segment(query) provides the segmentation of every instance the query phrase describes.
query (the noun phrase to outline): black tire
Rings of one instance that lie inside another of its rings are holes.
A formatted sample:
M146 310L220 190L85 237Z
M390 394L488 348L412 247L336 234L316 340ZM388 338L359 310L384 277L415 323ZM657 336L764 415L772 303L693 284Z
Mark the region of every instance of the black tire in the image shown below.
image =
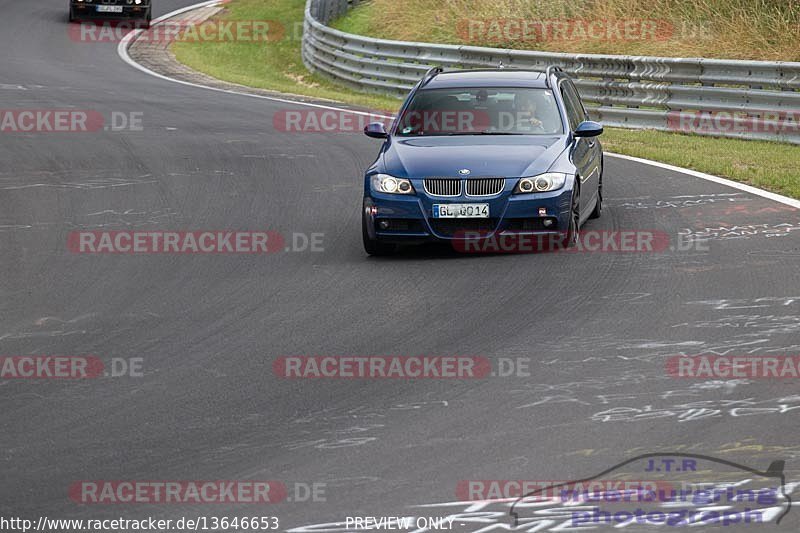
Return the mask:
M362 215L362 231L363 245L366 253L372 256L389 256L394 254L397 248L396 244L384 243L371 239L368 235L366 218Z
M72 8L70 5L69 11L69 15L68 19L70 23L74 23L77 22L77 18L74 15L74 13Z
M597 219L601 217L603 208L602 204L603 200L603 170L601 166L600 176L598 186L597 198L597 202L589 218L593 219Z
M145 17L135 20L135 29L143 29L148 30L151 26L151 22L152 6L148 8Z
M570 248L575 246L578 242L580 226L580 192L576 177L576 179L576 185L573 191L570 213L570 219L567 232L562 242L562 248Z

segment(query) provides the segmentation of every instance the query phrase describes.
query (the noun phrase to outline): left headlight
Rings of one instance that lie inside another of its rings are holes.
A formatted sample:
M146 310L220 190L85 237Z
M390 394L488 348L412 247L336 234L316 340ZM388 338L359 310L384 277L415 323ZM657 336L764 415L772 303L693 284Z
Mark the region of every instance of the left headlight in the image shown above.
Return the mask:
M373 191L378 192L392 194L414 194L414 189L409 179L399 178L384 174L377 174L372 177L372 187Z
M521 178L514 189L514 194L523 194L553 191L562 188L565 184L567 175L563 173L550 172L531 177Z

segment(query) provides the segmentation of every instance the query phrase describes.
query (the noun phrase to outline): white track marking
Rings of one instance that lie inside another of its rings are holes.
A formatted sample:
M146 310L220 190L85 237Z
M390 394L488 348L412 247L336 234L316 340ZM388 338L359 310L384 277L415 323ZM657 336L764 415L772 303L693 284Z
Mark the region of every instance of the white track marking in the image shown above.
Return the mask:
M620 154L606 152L605 155L617 158L645 164L688 175L723 185L755 195L787 205L795 208L800 209L800 200L794 199L724 178L688 169L654 161Z

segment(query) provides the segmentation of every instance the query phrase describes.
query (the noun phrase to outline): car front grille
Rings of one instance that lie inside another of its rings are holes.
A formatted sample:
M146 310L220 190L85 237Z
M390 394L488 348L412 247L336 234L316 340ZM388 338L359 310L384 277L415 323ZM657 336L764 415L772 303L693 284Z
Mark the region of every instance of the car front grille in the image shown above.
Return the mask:
M481 219L430 219L431 228L437 234L446 237L464 238L469 236L462 235L466 232L478 232L482 234L492 233L495 229L499 220L492 218L483 218Z
M499 194L505 187L505 178L478 178L466 180L466 194L469 196L493 196Z
M474 178L465 180L454 178L427 178L422 181L426 192L431 196L446 197L456 197L461 195L464 189L467 196L477 197L486 196L494 196L502 192L505 187L505 178L500 178L493 177L489 178Z
M461 179L439 178L426 178L423 182L425 190L430 196L451 197L460 196L461 192Z

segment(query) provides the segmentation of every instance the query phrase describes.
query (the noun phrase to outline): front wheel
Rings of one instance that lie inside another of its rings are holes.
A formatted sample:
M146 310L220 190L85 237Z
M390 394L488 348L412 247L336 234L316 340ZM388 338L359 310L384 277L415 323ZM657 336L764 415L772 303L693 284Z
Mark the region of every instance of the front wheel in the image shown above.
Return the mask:
M145 18L139 20L138 23L137 28L144 29L149 29L151 26L151 19L152 7L149 7Z
M590 216L593 220L601 217L603 208L602 204L603 200L603 172L601 167L600 177L598 183L597 198L597 202Z
M579 237L580 221L580 192L576 183L576 186L573 190L570 212L570 217L568 229L563 244L563 248L570 248L576 245Z
M366 219L362 214L362 233L363 245L366 253L372 256L388 256L393 254L396 250L396 245L388 243L383 243L370 238L367 228L367 223Z
M70 23L74 23L78 21L77 20L74 14L72 7L70 7L69 10L69 17L68 19Z

